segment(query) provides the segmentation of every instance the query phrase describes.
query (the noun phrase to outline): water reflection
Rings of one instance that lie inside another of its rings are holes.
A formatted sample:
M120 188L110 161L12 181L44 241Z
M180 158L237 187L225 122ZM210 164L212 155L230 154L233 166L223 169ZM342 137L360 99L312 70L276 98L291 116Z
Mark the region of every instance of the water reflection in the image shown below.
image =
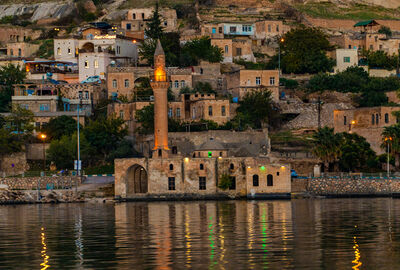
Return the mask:
M266 201L182 202L128 203L114 205L86 204L0 206L0 269L36 269L31 265L36 265L43 269L179 269L187 268L200 269L400 269L400 220L394 213L400 210L400 200L384 199L343 199L321 200ZM40 231L41 241L36 240Z

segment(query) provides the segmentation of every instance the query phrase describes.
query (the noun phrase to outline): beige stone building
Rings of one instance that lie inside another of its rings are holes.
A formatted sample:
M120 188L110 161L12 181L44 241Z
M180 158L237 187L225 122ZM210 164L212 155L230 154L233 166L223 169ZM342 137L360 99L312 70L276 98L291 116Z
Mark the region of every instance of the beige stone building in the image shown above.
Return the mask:
M248 39L211 39L211 44L218 47L222 50L224 59L223 62L231 63L235 60L243 59L247 61L255 62L255 58L253 54L251 41Z
M336 61L335 73L336 72L341 72L345 70L349 67L356 66L358 66L358 51L355 49L336 49L335 57Z
M259 21L255 23L255 32L254 37L257 39L261 39L272 38L277 36L281 36L289 30L289 26L283 25L283 21L271 20L265 20L263 21Z
M0 27L0 44L6 44L10 42L24 42L24 41L37 39L40 35L41 34L41 30L35 30L24 27L12 26L10 25L6 27Z
M239 70L234 72L225 74L226 78L227 86L227 91L234 97L243 98L248 92L255 91L259 89L267 89L271 91L273 100L278 102L279 98L279 70Z
M271 164L267 157L231 157L226 154L227 149L224 149L213 139L197 148L190 156L181 154L176 146L169 147L167 111L168 113L167 98L168 79L165 67L165 56L159 41L155 54L155 68L151 83L155 96L154 131L154 143L151 147L152 158L132 158L115 160L115 195L117 199L125 200L162 199L180 199L184 198L199 199L221 197L231 198L246 197L250 198L265 197L288 197L291 190L290 167L278 164ZM225 181L225 189L220 185ZM206 152L208 157L202 157ZM222 154L217 157L217 153Z
M367 141L371 144L371 148L378 154L385 153L385 150L380 147L382 142L382 133L385 127L398 123L398 120L392 113L400 110L398 107L370 107L366 108L361 108L345 110L334 110L334 128L335 132L354 132L361 136L365 137Z
M30 57L35 53L36 53L39 48L39 45L37 44L32 44L24 42L18 42L16 43L8 43L7 46L7 56L10 57Z

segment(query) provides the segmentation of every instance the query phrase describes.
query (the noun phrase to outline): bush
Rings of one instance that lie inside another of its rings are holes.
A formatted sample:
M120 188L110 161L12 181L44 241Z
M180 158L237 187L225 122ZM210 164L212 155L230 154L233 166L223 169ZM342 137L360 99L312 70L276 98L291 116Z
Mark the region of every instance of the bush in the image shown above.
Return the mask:
M219 180L218 187L219 188L223 190L225 190L229 189L229 188L232 184L232 177L230 175L226 174L222 174Z
M290 79L280 78L280 82L284 85L286 89L296 89L298 87L299 83L295 80Z

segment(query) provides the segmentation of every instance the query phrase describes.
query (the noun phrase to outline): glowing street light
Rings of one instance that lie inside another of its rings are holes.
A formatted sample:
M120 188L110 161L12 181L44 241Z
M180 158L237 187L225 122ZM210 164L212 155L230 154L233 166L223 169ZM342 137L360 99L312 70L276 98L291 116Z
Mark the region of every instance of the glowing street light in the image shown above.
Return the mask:
M44 133L41 133L39 136L39 137L42 141L43 145L43 157L44 155L43 163L43 172L45 172L46 166L46 162L45 147L45 141L47 137L48 136Z
M387 146L387 177L389 177L390 171L389 162L390 164L389 149L389 145L393 139L393 138L389 136L390 137L385 137L384 141L386 142Z

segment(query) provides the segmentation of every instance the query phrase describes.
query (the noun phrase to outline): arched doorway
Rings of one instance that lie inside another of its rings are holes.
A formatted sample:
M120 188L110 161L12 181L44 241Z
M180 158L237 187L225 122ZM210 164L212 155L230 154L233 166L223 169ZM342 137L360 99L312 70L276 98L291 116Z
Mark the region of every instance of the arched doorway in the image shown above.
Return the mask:
M137 164L135 164L128 169L127 174L127 194L128 196L136 193L147 193L148 191L148 176L146 170L141 166Z

